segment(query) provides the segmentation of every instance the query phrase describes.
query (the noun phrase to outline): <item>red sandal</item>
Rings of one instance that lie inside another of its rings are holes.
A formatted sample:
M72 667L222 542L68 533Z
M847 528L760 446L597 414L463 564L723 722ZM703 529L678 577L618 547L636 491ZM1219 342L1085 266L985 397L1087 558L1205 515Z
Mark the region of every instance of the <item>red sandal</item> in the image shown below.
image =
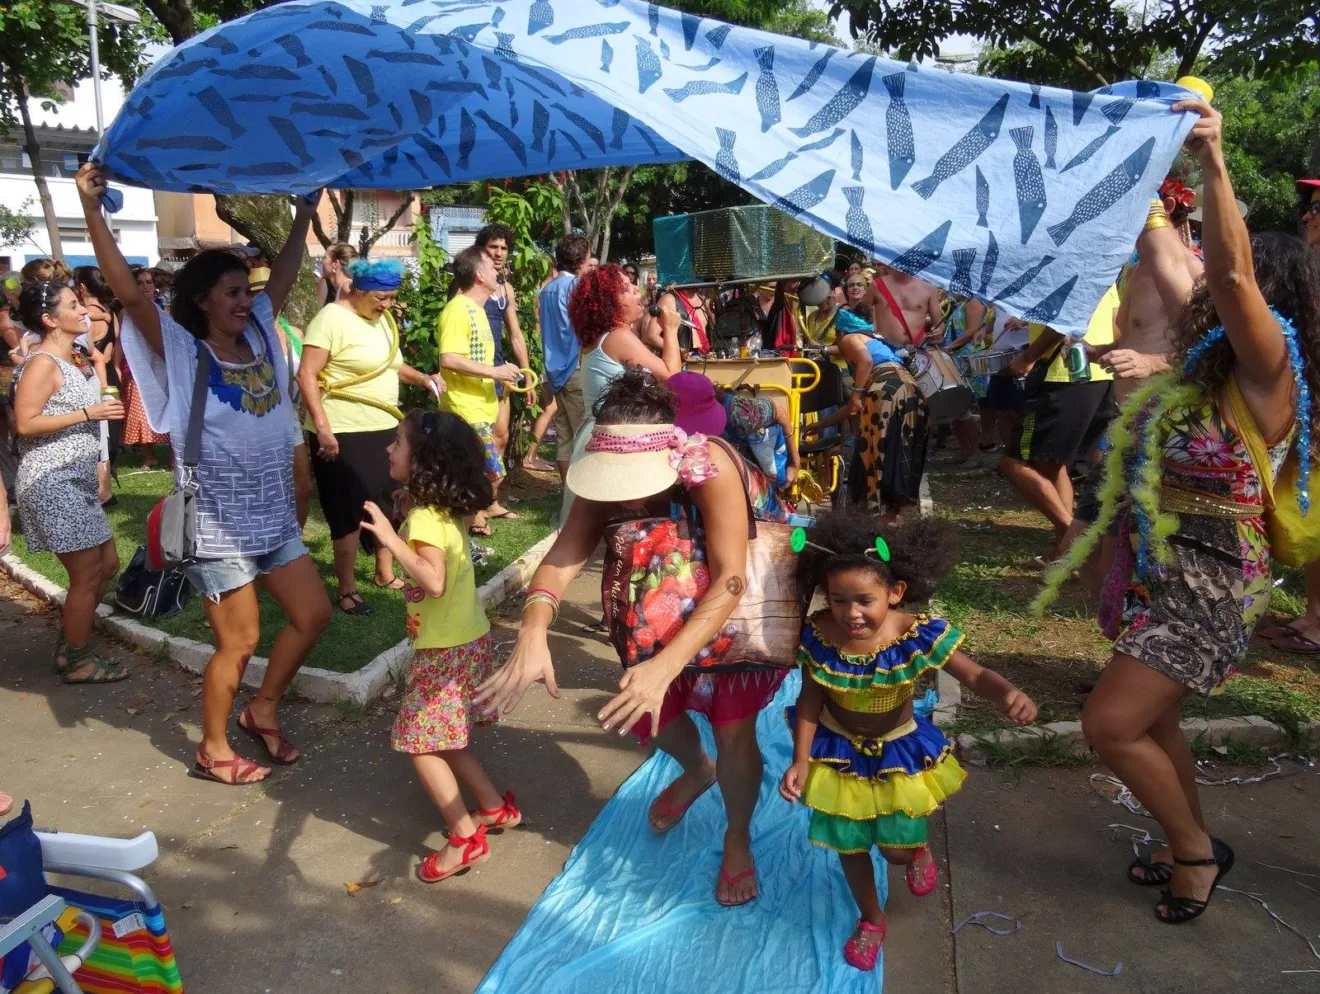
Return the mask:
M912 894L919 897L928 895L935 890L938 880L938 866L928 846L924 846L916 851L912 863L908 865L905 875L907 886ZM930 858L924 869L919 869L917 865L923 853Z
M298 761L302 754L278 729L264 728L257 725L249 707L242 712L237 721L239 729L261 744L267 753L271 761L280 765L290 765ZM266 741L266 737L278 739L277 750L271 751Z
M199 779L230 786L249 786L262 783L270 774L255 779L247 779L253 772L262 768L257 763L236 755L232 759L222 760L213 760L199 752L193 766L189 771L189 776ZM215 773L216 769L233 769L233 779L225 779Z
M511 829L519 826L522 821L521 811L516 807L514 794L510 791L504 794L504 804L500 807L492 809L486 809L478 808L470 813L480 826L491 829Z
M489 844L486 838L486 827L482 824L470 837L451 835L448 840L449 847L462 847L463 851L460 863L448 870L443 871L439 869L440 852L432 852L423 859L416 871L418 879L425 883L435 883L461 873L487 859L490 854Z
M886 936L887 929L884 923L877 925L859 918L855 931L844 947L844 959L850 965L862 971L874 970Z
M676 782L671 782L653 801L648 810L648 823L653 832L663 835L675 828L683 819L688 811L716 782L717 778L713 775L685 804L677 805L673 804L673 789ZM670 818L674 818L672 823L662 826L657 822Z

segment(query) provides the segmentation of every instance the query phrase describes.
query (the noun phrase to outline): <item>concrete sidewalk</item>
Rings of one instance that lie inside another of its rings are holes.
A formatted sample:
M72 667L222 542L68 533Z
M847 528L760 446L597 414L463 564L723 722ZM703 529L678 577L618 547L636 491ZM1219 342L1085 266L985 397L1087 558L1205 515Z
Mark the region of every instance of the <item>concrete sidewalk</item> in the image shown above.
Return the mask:
M192 994L327 992L469 992L480 980L610 795L644 757L632 743L601 733L593 717L619 678L617 658L602 636L587 629L598 617L599 574L589 571L572 587L552 642L562 696L557 702L535 687L510 721L477 737L475 748L502 789L514 789L527 818L523 828L492 838L493 860L461 878L428 888L411 875L420 855L444 841L444 826L414 780L407 762L387 748L392 699L358 717L323 705L289 704L286 729L308 756L258 788L234 789L186 778L199 735L199 681L173 668L130 655L134 679L109 687L66 688L49 671L55 620L14 587L0 590L0 788L31 801L39 827L128 837L148 828L157 834L163 855L147 876L161 897L185 983ZM1281 975L1280 969L1320 968L1295 935L1275 931L1265 913L1242 896L1221 894L1205 921L1174 931L1150 917L1156 895L1122 881L1131 846L1103 830L1111 821L1153 827L1090 788L1085 770L1033 771L1016 778L974 768L963 791L931 825L944 876L936 897L914 900L892 870L885 976L887 990L904 994L1107 991L1210 992L1315 990L1316 975ZM1207 811L1240 855L1229 885L1261 892L1284 918L1312 936L1320 927L1320 880L1260 867L1259 860L1320 876L1320 848L1315 831L1320 779L1308 769L1250 787L1207 788ZM952 923L978 910L999 910L1023 919L1025 930L1004 939L970 927L953 939ZM1073 957L1107 968L1124 959L1120 977L1097 978L1054 958L1056 938ZM674 991L727 991L728 978L686 978ZM350 896L346 883L376 883ZM503 652L513 631L500 622Z

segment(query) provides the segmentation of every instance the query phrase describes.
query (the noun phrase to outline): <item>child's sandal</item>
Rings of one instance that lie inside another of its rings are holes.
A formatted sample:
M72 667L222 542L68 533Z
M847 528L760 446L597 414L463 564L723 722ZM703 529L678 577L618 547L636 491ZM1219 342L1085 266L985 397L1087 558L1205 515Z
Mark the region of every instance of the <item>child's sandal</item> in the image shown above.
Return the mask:
M877 925L860 918L854 932L844 947L844 958L848 964L862 971L870 971L875 969L886 935L886 925L882 923Z
M447 870L441 870L439 865L441 852L432 852L421 861L416 872L419 880L426 883L435 883L456 875L478 864L488 858L490 854L489 844L486 838L486 827L482 824L471 836L465 837L451 835L447 841L450 847L463 849L460 862Z
M517 827L521 824L522 819L520 810L516 806L514 794L510 791L504 794L504 804L500 807L492 809L477 808L470 814L479 825L489 829L511 829Z
M937 885L939 872L938 866L927 845L917 850L912 861L906 869L905 878L908 888L913 895L918 897L925 896L934 891ZM923 868L919 868L918 864L924 853L930 859Z

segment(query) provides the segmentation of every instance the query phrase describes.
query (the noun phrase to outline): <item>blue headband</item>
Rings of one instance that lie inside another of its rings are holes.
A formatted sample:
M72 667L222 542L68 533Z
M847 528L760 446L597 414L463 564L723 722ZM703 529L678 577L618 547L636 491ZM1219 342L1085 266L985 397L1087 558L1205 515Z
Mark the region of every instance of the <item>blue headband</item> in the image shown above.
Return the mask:
M390 259L377 261L356 260L347 267L354 289L365 292L376 291L387 292L397 290L401 284L404 274L404 266L397 260Z
M875 332L874 325L868 323L850 310L846 309L839 309L835 324L836 332L843 334L869 332Z

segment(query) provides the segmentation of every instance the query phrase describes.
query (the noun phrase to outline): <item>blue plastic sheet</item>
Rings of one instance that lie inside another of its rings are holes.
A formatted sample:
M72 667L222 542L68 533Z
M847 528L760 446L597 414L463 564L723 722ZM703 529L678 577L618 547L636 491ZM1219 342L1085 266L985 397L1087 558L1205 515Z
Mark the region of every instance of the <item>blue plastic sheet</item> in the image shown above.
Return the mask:
M472 179L694 158L781 210L894 266L953 290L998 302L1009 311L1077 336L1133 248L1148 206L1192 121L1167 109L1185 91L1158 83L1121 84L1088 94L908 65L869 54L738 27L635 0L512 0L499 4L457 0L291 0L200 34L162 59L136 87L96 154L119 179L157 189L228 193L301 192L321 186L414 189Z
M786 803L777 793L778 780L791 761L791 739L782 708L796 700L801 678L796 671L788 676L774 702L759 717L757 731L766 765L752 831L761 896L741 909L725 909L713 900L726 818L717 786L701 797L677 828L659 838L646 825L650 802L680 772L676 762L658 751L619 788L535 906L478 989L478 994L533 991L543 994L590 994L625 990L632 994L672 994L676 991L772 994L879 994L883 962L874 973L862 973L844 963L842 950L858 914L835 855L807 842L808 809ZM714 748L709 726L698 718L708 751ZM884 878L879 878L882 903L887 893Z

